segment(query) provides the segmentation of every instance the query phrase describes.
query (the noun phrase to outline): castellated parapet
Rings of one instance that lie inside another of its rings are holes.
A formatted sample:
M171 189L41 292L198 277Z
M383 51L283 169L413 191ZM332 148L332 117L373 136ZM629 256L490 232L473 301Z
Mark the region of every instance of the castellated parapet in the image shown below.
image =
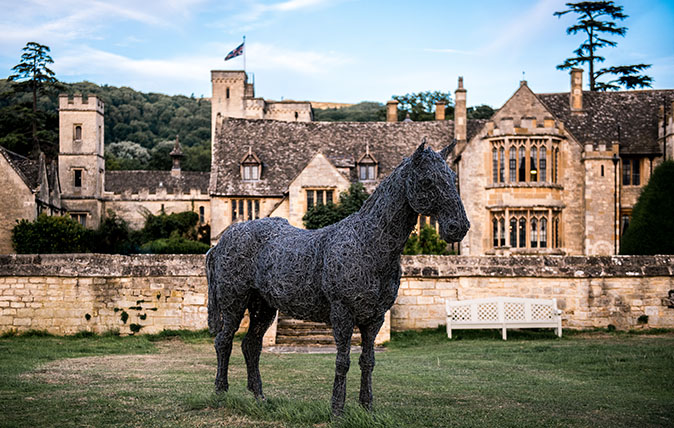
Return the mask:
M71 96L66 94L59 94L59 111L95 111L103 115L104 113L104 102L100 100L94 95L89 95L83 98L82 94L75 94Z

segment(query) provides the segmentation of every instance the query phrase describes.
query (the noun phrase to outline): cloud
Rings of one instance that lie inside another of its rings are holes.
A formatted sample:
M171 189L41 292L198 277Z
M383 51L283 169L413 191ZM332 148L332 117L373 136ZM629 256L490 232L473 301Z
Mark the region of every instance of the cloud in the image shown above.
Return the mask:
M76 80L93 76L102 83L130 86L140 90L165 92L172 88L179 88L178 93L187 93L203 91L204 83L209 81L210 70L243 68L242 57L223 63L224 56L228 51L229 44L210 44L206 53L170 58L133 58L85 46L67 51L55 58L54 68L58 75L67 80ZM343 64L349 63L351 60L333 52L326 53L283 49L273 45L254 43L248 47L247 58L248 68L261 71L268 70L275 72L289 71L299 74L310 75L328 72ZM220 56L214 57L213 52L221 52Z
M547 29L552 18L557 19L552 16L555 11L564 9L564 0L539 0L534 6L515 15L513 19L509 22L504 22L503 25L496 27L497 35L491 43L479 49L480 52L486 54L507 49L512 51L514 47L523 46L537 34Z
M63 1L27 0L4 10L4 16L0 20L3 29L0 33L0 46L15 45L29 40L48 41L50 45L80 39L95 39L100 38L101 29L119 21L126 22L130 21L150 26L161 27L172 27L176 21L182 22L193 13L204 0L173 0L169 1L151 0L140 2L129 0L67 0Z
M334 0L289 0L270 4L265 4L255 1L251 3L247 10L245 10L235 16L235 20L241 21L249 23L258 20L264 15L275 12L293 12L335 2Z

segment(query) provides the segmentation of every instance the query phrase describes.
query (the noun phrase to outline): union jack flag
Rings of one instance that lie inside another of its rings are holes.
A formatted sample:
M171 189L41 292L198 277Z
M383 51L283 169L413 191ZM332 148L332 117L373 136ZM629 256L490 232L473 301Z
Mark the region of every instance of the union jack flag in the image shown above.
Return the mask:
M230 59L234 58L243 54L243 51L245 42L243 42L243 43L233 50L227 54L227 55L224 60L226 61Z

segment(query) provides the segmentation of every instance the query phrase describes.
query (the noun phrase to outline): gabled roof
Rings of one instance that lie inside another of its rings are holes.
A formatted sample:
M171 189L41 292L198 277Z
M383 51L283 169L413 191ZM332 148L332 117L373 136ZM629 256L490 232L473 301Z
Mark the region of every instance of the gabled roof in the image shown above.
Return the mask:
M670 110L671 104L674 99L674 90L641 90L637 91L607 92L583 91L583 113L572 113L570 109L569 93L537 94L539 98L559 120L563 122L566 129L582 144L590 143L611 145L612 141L619 141L621 154L661 154L661 149L658 143L658 127L659 109L664 103L666 111ZM620 139L617 133L620 126Z
M37 160L32 160L11 151L1 146L0 147L0 152L31 191L35 191L39 186L41 181L39 176L40 170L40 162Z
M198 189L202 194L207 194L210 172L202 172L182 171L179 177L172 176L170 171L131 170L133 171L106 171L105 176L105 191L121 194L127 191L131 193L139 193L141 189L147 189L151 193L155 193L158 189L165 188L168 194L183 193L189 193L191 189Z
M289 185L319 150L335 167L353 167L369 145L369 151L377 158L380 177L385 177L426 138L428 143L437 151L451 142L454 134L453 121L402 122L286 122L271 120L257 120L229 118L223 121L222 126L216 130L215 146L213 151L211 195L283 196ZM260 180L253 182L243 182L240 177L239 162L246 154L250 146L262 162L263 172ZM469 133L476 133L481 123L470 123L468 127ZM352 171L351 181L357 181L356 171Z

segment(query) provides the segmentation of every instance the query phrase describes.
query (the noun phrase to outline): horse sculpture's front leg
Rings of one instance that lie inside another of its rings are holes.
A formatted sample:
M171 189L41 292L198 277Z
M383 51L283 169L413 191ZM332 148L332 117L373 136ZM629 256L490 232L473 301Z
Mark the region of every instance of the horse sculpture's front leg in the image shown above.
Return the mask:
M372 392L372 374L375 364L374 341L384 321L384 316L381 319L369 324L359 325L361 336L361 355L359 359L359 364L361 371L361 382L359 400L361 405L367 410L371 410L373 397Z
M341 304L333 304L330 317L337 349L335 376L333 387L332 406L332 412L334 416L338 416L342 413L345 401L346 391L346 378L350 364L350 354L351 340L354 323L352 316L346 308Z

